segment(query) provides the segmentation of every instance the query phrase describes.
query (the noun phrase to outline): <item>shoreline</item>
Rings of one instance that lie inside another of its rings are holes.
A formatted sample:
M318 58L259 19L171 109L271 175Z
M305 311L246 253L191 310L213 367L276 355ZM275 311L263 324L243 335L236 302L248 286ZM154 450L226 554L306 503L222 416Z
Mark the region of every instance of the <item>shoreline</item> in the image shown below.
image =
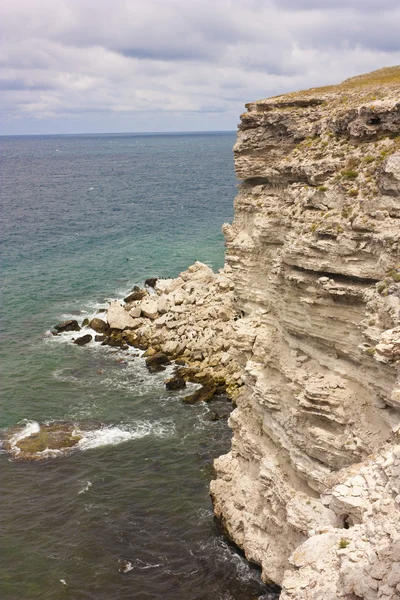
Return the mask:
M92 319L84 319L81 326L75 319L59 324L53 332L53 336L68 331L76 331L76 337L70 340L79 345L85 345L93 340L99 343L124 350L133 347L141 351L150 372L162 371L167 364L175 363L178 378L205 386L213 384L215 388L208 400L216 393L226 392L230 400L234 400L243 384L242 367L236 359L235 349L232 345L236 323L242 315L234 306L233 286L230 267L225 267L215 274L209 266L197 261L174 279L149 278L144 289L135 286L125 299L111 301L107 309L100 309Z

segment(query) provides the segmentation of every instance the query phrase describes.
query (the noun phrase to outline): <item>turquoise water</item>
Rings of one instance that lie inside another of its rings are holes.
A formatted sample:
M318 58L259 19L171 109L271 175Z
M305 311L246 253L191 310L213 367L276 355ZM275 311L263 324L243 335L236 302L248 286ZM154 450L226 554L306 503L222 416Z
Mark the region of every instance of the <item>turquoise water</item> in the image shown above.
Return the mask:
M72 316L80 320L106 305L109 299L122 297L136 284L151 276L174 276L198 259L217 269L223 265L222 222L231 220L236 185L231 152L235 134L217 134L0 137L1 203L2 385L0 429L26 421L78 420L91 423L96 433L79 452L33 464L11 461L5 453L0 454L2 497L0 516L0 599L117 599L250 599L268 592L255 571L221 538L213 521L208 492L213 458L229 449L230 434L225 421L211 422L209 406L192 407L181 404L179 393L166 393L163 383L166 374L149 375L139 357L94 344L81 348L71 344L67 336L53 337L47 334L54 324ZM216 402L216 409L226 409L226 399Z

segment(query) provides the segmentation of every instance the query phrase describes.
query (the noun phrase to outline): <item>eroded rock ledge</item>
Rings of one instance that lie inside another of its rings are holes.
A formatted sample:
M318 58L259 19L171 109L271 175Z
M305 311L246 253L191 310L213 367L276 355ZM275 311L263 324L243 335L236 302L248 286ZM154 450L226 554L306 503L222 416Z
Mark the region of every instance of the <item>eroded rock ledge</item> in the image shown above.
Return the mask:
M237 175L243 181L236 199L234 224L224 226L236 310L243 316L236 324L231 354L243 369L244 384L229 422L234 432L231 452L216 461L217 479L210 485L215 508L229 536L244 550L248 559L262 565L263 577L282 585L282 600L400 598L400 80L400 68L392 68L350 80L339 86L317 89L251 103L242 117L234 152Z

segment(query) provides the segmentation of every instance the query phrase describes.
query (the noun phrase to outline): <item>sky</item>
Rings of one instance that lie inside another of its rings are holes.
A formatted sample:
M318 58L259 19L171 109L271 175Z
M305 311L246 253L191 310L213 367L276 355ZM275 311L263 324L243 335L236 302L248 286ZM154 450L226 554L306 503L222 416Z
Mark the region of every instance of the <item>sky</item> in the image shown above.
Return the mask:
M0 134L26 134L235 130L245 103L286 92L339 82L349 77L383 67L400 64L400 2L396 0L0 0Z

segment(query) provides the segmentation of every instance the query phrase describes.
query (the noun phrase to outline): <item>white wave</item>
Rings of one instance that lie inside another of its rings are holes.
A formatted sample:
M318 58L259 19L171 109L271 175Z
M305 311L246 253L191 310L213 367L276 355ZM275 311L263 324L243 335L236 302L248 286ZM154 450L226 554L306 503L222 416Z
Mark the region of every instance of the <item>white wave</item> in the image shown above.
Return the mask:
M153 568L163 567L163 564L161 563L152 564L150 563L144 563L142 560L141 562L138 558L137 563L136 567L137 566L140 570L145 570ZM139 561L142 564L140 565L139 566Z
M79 434L83 435L76 447L81 450L87 450L109 445L117 445L134 439L138 439L152 434L158 437L165 437L172 434L174 430L173 424L159 422L153 423L146 421L136 422L132 427L109 426L88 432L78 431Z
M22 422L25 424L24 428L20 431L16 433L10 438L9 442L11 446L16 452L20 451L17 445L16 447L17 442L23 439L40 431L40 426L38 422L26 420Z
M79 495L84 493L88 491L92 487L92 483L89 481L88 481L86 486L79 491L78 494Z
M126 573L130 571L134 568L131 562L129 561L120 561L119 571L123 573Z

